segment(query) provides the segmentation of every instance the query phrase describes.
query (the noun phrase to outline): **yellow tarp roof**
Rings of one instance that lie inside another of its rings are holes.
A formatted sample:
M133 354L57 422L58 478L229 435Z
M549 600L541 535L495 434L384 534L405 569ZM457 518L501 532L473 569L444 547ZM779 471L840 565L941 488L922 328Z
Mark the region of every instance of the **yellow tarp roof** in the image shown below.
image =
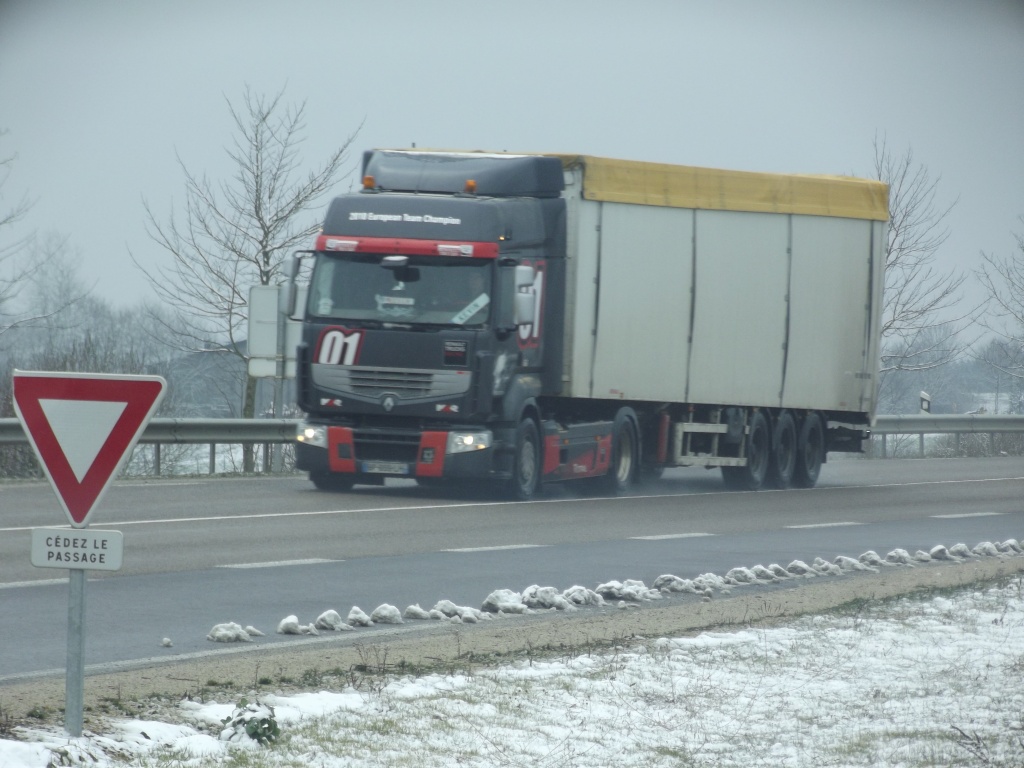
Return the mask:
M737 171L611 159L593 156L557 154L566 168L583 166L583 197L590 200L697 209L786 213L888 221L888 186L879 181L839 176L796 175Z

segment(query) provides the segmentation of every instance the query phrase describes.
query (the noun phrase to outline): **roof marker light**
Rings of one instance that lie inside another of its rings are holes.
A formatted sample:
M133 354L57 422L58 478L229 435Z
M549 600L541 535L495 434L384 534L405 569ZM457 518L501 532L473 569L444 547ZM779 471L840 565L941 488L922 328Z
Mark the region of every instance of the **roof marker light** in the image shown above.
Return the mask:
M363 177L363 188L369 190L373 190L376 186L375 179L373 175L367 175Z
M346 240L331 238L326 238L324 242L324 246L326 250L341 251L355 251L358 245L358 240Z
M477 187L477 182L472 179L468 179L465 183L464 191L468 194L475 194Z
M438 254L442 256L452 256L473 257L474 248L472 244L438 244L437 247Z

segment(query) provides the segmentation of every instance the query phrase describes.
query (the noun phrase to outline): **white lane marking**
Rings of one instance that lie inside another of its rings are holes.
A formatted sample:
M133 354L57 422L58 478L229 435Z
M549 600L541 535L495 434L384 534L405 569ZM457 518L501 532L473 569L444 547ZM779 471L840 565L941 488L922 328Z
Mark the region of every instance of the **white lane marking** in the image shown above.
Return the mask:
M315 564L345 562L340 560L317 558L311 558L286 561L272 561L256 563L234 564L219 565L218 568L241 569L250 569L280 567Z
M440 551L455 553L464 553L485 552L505 550L512 550L532 548L539 548L548 546L550 545L526 544L517 544L513 545L493 546L465 548L446 549Z
M939 519L949 519L970 518L994 516L1000 516L1006 513L996 512L980 512L976 513L961 513L955 514L933 515L932 518Z
M185 523L233 521L260 519L324 516L403 511L425 511L443 509L495 506L511 504L527 504L535 502L474 502L468 503L400 506L293 512L274 512L198 517L134 520L94 524L93 527L100 527L104 528L140 525L178 524ZM0 528L0 532L12 532L31 531L38 526L25 526L21 527ZM46 526L57 528L71 528L65 524L64 526ZM617 500L622 497L607 500ZM548 503L539 501L535 503Z
M413 505L310 511L288 512L272 512L237 515L224 515L209 517L176 518L130 521L124 521L116 525L133 525L190 522L213 521L231 521L247 519L256 519L286 517L305 517L388 512L442 510L447 509L497 506L511 504L529 504L535 502L468 502L466 503L449 503L425 505Z
M587 498L583 499L540 499L527 502L510 502L506 501L451 503L424 505L416 505L296 512L272 512L235 515L137 520L128 520L115 523L94 524L94 527L111 528L135 525L151 525L227 521L284 517L303 517L403 511L428 511L432 510L500 506L519 504L568 504L583 501L590 503L617 503L623 500L687 498L724 494L750 496L749 491L721 491L712 493L702 493L687 492L681 493ZM926 485L960 484L1017 481L1024 481L1024 477L1007 477L964 480L927 481L868 485L819 487L810 489L799 489L794 492L809 493L839 492L868 488L909 487ZM0 528L0 533L30 531L39 526ZM758 493L776 492L771 490L765 490Z
M911 487L925 485L965 484L972 483L1004 482L1013 481L1024 481L1024 477L1004 477L1002 478L983 478L960 480L919 481L896 483L873 484L854 486L834 486L826 488L802 489L800 490L835 490L859 488Z
M134 481L124 481L122 482L114 482L111 487L129 487L141 489L156 488L160 488L170 486L188 486L207 485L214 481L183 481L179 482L173 481L158 481L152 482L144 481L140 482Z
M862 524L858 522L849 521L837 522L813 524L797 525L784 526L789 529L803 529L824 528L850 526L857 526Z
M13 582L0 584L0 589L56 585L68 583L69 578L59 578L57 579L50 579L31 581Z
M649 541L664 540L714 536L716 534L699 532L693 533L667 534L660 535L640 536L629 537L634 540L645 540Z

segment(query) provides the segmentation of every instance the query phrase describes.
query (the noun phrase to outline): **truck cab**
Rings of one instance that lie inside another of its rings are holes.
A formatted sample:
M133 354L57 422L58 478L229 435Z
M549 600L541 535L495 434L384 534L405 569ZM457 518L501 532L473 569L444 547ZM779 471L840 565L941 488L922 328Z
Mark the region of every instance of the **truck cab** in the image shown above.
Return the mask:
M314 250L299 255L312 261L298 360L298 403L307 415L297 444L297 464L318 487L336 489L359 483L380 484L386 476L430 480L471 477L519 483L519 495L532 495L539 479L539 436L527 442L534 461L515 478L516 427L544 389L559 382L543 375L559 352L562 320L560 304L546 301L549 288L559 289L564 277L565 234L562 166L556 157L472 157L432 153L427 174L417 153L375 151L364 156L364 190L332 200Z

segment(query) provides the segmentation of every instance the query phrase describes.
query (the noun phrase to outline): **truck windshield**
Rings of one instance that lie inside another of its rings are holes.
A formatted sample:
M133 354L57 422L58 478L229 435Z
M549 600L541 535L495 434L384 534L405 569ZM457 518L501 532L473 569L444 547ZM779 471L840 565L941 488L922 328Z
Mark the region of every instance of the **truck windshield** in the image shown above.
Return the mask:
M351 253L318 253L309 288L308 314L315 317L343 320L391 322L406 324L473 326L485 324L490 316L491 294L489 262L465 258L409 256L405 265L399 268L382 266L383 255Z

